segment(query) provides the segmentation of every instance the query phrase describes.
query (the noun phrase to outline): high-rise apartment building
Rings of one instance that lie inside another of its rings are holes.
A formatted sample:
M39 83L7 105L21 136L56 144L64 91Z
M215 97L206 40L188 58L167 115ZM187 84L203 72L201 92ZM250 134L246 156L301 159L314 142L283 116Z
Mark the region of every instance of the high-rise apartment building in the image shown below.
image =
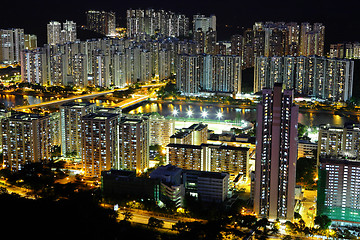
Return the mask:
M19 63L21 60L21 52L24 48L24 31L25 30L16 28L17 29L0 29L0 63L9 64Z
M87 18L87 28L90 30L106 35L115 35L116 21L116 16L114 12L111 12L99 11L90 10L86 12Z
M24 49L29 50L33 50L37 48L37 36L32 34L24 34Z
M231 55L233 55L242 56L243 48L243 36L241 35L233 35L231 38Z
M248 178L249 164L249 148L243 147L228 146L224 145L206 144L197 145L189 144L171 143L167 145L167 162L172 165L186 169L193 170L217 172L229 172L231 179L235 179L235 177L239 175L244 178Z
M153 114L149 116L149 123L150 141L150 145L156 145L165 146L169 144L170 142L170 136L174 135L175 129L175 120L167 119L163 116Z
M319 164L319 175L317 197L317 215L326 215L334 222L340 225L349 225L354 224L358 225L360 221L360 162L349 159L329 157L321 157Z
M72 42L76 41L77 37L76 24L75 22L66 20L65 24L64 22L63 25L63 29L61 32L61 38L63 43Z
M351 98L352 92L354 65L353 61L345 59L336 59L313 56L308 57L300 56L296 57L288 56L282 57L257 57L254 72L254 92L258 92L265 88L273 87L275 82L280 82L284 84L286 88L294 88L297 93L323 99L328 99L334 101L341 101L343 102Z
M297 137L298 107L293 102L293 90L282 90L282 84L276 83L273 89L263 89L262 94L262 102L258 104L257 111L257 129L256 138L257 144L256 148L255 177L254 210L258 217L266 217L270 219L277 219L290 220L294 218L295 194L295 182L297 151Z
M356 42L352 43L344 43L330 44L329 57L332 58L337 58L356 59L360 59L360 44L359 42Z
M193 18L193 33L194 33L199 29L200 29L205 33L211 29L212 31L216 31L216 16L214 15L209 16L211 17L207 17L204 15L194 15Z
M108 171L119 166L118 132L118 130L120 115L115 113L110 113L102 112L100 113L91 113L81 117L81 146L82 148L81 155L85 177L96 178L101 178L101 171Z
M2 132L3 163L4 167L8 168L13 171L21 170L25 164L50 160L51 154L50 124L50 120L49 116L42 116L34 114L20 113L16 113L9 117L3 118L1 122Z
M51 22L47 24L47 42L49 45L53 45L60 44L61 32L61 23L56 21L51 21Z
M183 54L178 56L177 75L176 74L177 88L182 94L189 96L204 93L213 94L218 93L231 95L235 95L241 93L241 56L219 55L187 55Z
M47 24L47 43L50 45L54 45L63 44L68 42L72 42L76 41L77 35L76 28L76 24L75 22L66 20L65 24L64 22L63 24L63 28L61 28L61 23L56 21L51 21L51 22Z
M69 155L70 154L79 158L81 158L82 154L81 152L82 148L81 146L82 142L82 128L81 117L87 114L94 112L96 105L95 103L81 102L71 102L60 105L60 113L61 123L60 121L61 129L61 152L63 156Z
M177 59L178 54L195 54L197 43L190 41L181 41L171 38L163 38L155 40L149 39L145 41L138 42L133 39L94 39L83 41L68 42L54 46L46 45L43 47L32 50L26 50L22 55L27 63L21 65L24 80L28 82L53 85L74 85L81 88L88 86L97 86L108 87L112 86L123 87L138 82L147 82L153 79L165 79L176 73L178 64Z
M152 36L157 34L161 34L165 36L171 37L188 36L189 32L189 19L184 15L180 14L176 14L170 11L159 10L149 9L145 10L141 9L128 9L127 12L127 36L132 38L143 35L147 35Z
M21 52L21 78L22 82L26 82L36 84L44 85L48 83L48 72L46 54L45 50L41 48L37 48L39 49L29 50L25 50Z
M300 36L300 49L299 55L306 56L310 56L315 55L320 56L324 56L324 48L325 30L325 26L321 23L314 23L312 27L311 24L307 23L301 23Z
M125 116L121 118L119 126L119 140L120 166L116 167L123 169L136 170L137 173L140 173L147 169L149 165L149 125L149 121L147 117L143 116Z
M256 57L264 57L299 56L310 56L314 55L319 56L324 56L324 46L325 26L319 22L312 25L309 23L301 23L301 26L294 22L287 23L283 22L257 22L253 25L253 29L246 29L243 35L244 41L242 57L243 57L243 67L245 68L254 67Z
M320 126L319 133L318 143L317 156L318 162L321 157L341 158L345 158L354 159L360 160L360 125L354 124L348 124L343 127L335 127L326 125Z

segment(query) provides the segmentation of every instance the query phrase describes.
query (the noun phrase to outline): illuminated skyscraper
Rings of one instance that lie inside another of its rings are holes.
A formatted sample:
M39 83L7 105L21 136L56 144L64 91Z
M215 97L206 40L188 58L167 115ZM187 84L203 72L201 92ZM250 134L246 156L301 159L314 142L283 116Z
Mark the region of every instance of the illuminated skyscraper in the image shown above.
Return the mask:
M312 96L323 99L328 99L332 101L345 101L352 97L352 91L354 66L354 62L346 59L339 59L314 56L305 57L303 56L294 57L290 56L286 56L282 57L257 57L254 70L254 92L258 92L265 88L272 88L276 82L280 82L284 84L286 89L294 88L296 92L305 95Z
M76 41L77 35L76 27L76 23L75 22L66 20L65 24L64 22L63 25L63 29L61 32L61 42L63 43L72 42Z
M25 34L24 37L24 49L29 50L33 50L37 48L37 36L32 34Z
M115 35L116 21L116 17L114 12L111 12L99 11L90 10L86 12L87 18L87 28L90 30L106 35Z
M318 187L317 196L317 215L321 215L323 214L327 216L334 222L340 225L344 224L345 225L353 224L358 225L360 221L360 163L358 160L342 158L324 157L325 158L320 158Z
M145 10L141 9L128 9L127 12L127 33L128 37L134 37L142 35L147 35L152 36L156 34L161 34L165 36L177 37L182 36L188 36L189 32L189 19L184 15L180 14L176 14L170 11L149 9Z
M53 45L60 44L61 42L61 23L56 21L51 21L51 22L47 24L47 42L49 45Z
M75 22L66 20L66 21L63 25L63 30L61 27L61 23L56 21L52 21L48 24L47 25L47 40L49 45L53 45L62 44L69 42L73 42L75 41L77 36L76 28L76 24Z
M243 36L239 35L233 35L231 38L231 55L233 55L242 56L243 42Z
M120 164L119 168L131 170L136 170L137 173L141 173L149 167L149 145L150 141L149 134L149 121L147 117L143 116L125 116L121 118L119 126L119 142Z
M85 177L92 177L99 178L102 171L107 171L119 165L118 133L118 126L120 115L115 113L103 113L91 113L81 117L81 125L82 137L81 146L82 148L81 155Z
M317 154L318 161L321 157L331 156L333 158L347 158L360 160L360 125L349 124L344 127L332 127L325 125L321 126L319 130L319 134Z
M63 156L69 155L70 154L79 158L81 157L81 141L82 137L81 124L81 117L87 114L94 112L96 106L95 102L94 104L86 102L71 102L60 105L61 123L60 121L61 129L61 152Z
M200 29L204 32L204 34L211 29L214 31L216 31L216 16L214 15L209 16L211 17L205 17L205 15L194 15L193 18L193 33Z
M42 116L34 114L21 113L17 113L9 117L3 118L1 122L2 128L2 142L4 167L8 168L13 171L21 170L25 164L50 160L51 154L50 124L50 120L49 116Z
M325 26L321 23L314 23L312 27L309 23L303 23L301 24L300 35L300 50L299 55L306 56L316 55L319 56L324 56L324 48L325 30Z
M165 146L170 143L170 136L174 135L175 129L175 120L167 119L163 116L155 115L150 115L149 118L150 145L156 145Z
M46 53L44 49L40 48L32 50L25 50L21 52L21 80L24 82L43 85L48 83L48 72L46 58Z
M177 88L183 95L197 95L201 92L210 94L219 93L230 95L235 95L241 92L241 56L219 55L207 55L203 54L197 55L187 55L183 54L178 56L177 75L176 74L177 82Z
M255 173L254 210L258 217L266 217L270 219L290 220L294 218L295 196L295 182L297 151L297 134L298 112L298 106L293 104L293 90L282 90L282 84L276 83L273 89L263 89L262 94L262 101L257 108L257 120Z
M0 63L10 64L19 63L21 60L21 52L24 48L24 31L25 30L16 28L17 29L0 29Z

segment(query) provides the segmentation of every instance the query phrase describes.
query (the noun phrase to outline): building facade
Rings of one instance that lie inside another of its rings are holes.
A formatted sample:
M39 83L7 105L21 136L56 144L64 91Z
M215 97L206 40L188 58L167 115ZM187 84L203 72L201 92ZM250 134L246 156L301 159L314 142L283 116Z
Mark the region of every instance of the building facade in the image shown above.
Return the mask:
M319 167L319 173L317 203L317 215L326 214L332 221L341 225L358 224L360 223L360 162L358 161L350 160L342 158L336 158L327 157L323 158L320 158Z
M149 145L150 141L149 134L149 121L147 117L143 116L122 116L119 126L119 148L120 158L119 162L120 166L116 166L117 168L126 169L134 171L138 174L145 171L149 165Z
M5 167L13 171L21 170L25 164L45 161L49 161L51 157L50 120L49 116L42 116L34 114L16 113L9 117L2 119L1 124L2 132L3 164Z
M165 146L169 144L170 142L170 136L174 135L175 129L175 120L167 119L166 120L164 116L156 115L149 115L150 146L155 145Z
M15 28L13 29L0 29L0 63L9 64L20 63L21 61L21 51L24 50L25 46L24 33L24 29Z
M297 151L297 136L298 106L293 104L293 91L289 90L282 91L282 84L275 84L274 89L264 89L262 92L262 101L257 108L256 140L257 144L256 150L255 171L254 210L258 217L266 217L270 219L280 219L289 220L293 219L295 202L294 196L295 194L295 182Z
M145 10L141 9L127 9L127 37L136 37L144 35L152 36L157 34L161 34L165 36L175 37L184 36L188 36L189 32L189 19L184 15L180 14L176 14L170 11L149 9Z
M120 118L120 115L115 113L91 113L81 117L81 156L83 167L85 177L94 178L101 178L101 171L108 171L112 169L116 169L116 166L119 166L118 132L118 126Z
M90 10L86 12L87 20L87 27L89 30L97 32L101 34L108 35L112 36L115 35L116 21L116 16L114 12L98 11L94 10Z
M71 102L60 105L60 110L61 142L61 152L62 156L70 155L81 159L82 153L81 154L82 146L82 128L81 117L87 114L94 112L96 105L91 103L85 102Z
M319 130L319 134L317 152L317 156L318 162L321 157L340 158L345 158L357 160L360 160L360 126L357 124L348 124L343 127L335 127L326 125L320 126Z
M346 59L335 59L313 56L306 57L302 56L296 57L287 56L283 57L257 57L254 72L254 92L258 92L265 88L273 87L275 82L279 82L284 84L286 88L294 88L297 93L300 94L333 101L340 101L344 102L351 98L353 85L354 62Z
M184 96L199 96L205 94L216 94L235 95L241 93L241 56L217 55L187 55L183 54L178 56L178 61L176 78L177 88Z
M249 174L249 148L245 147L239 147L222 145L208 144L195 145L187 144L178 144L172 143L167 146L167 163L184 169L201 171L222 172L228 172L231 180L234 180L238 175L244 178L248 178Z

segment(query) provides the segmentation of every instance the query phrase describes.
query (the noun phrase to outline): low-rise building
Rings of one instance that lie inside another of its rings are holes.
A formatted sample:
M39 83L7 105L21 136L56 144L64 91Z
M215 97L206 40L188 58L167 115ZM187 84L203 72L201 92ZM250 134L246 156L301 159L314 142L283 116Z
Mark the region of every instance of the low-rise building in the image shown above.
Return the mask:
M101 186L102 192L104 195L106 197L114 199L124 199L124 198L132 200L141 199L149 199L158 202L160 195L160 180L156 179L152 179L139 177L136 177L136 171L114 170L108 171L102 171Z
M195 197L201 201L208 202L214 202L219 203L223 202L227 199L228 195L229 187L229 174L224 172L220 173L216 172L200 171L188 170L184 170L183 175L183 180L185 188L185 192L191 196Z

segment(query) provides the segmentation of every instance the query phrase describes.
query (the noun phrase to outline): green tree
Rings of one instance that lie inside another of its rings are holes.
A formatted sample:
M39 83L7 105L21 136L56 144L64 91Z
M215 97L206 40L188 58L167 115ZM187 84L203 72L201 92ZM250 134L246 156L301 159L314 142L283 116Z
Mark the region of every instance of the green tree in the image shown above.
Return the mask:
M124 219L122 220L126 221L130 221L133 217L133 213L128 210L126 210L126 211L121 213L124 217Z
M151 228L162 228L164 224L164 221L153 217L150 217L148 221L148 227Z
M316 187L315 177L316 171L316 159L312 158L300 158L297 160L296 169L296 183L306 188L307 189L312 189Z
M331 219L326 215L318 215L320 216L316 216L315 219L314 223L318 225L319 225L319 229L324 230L328 229L331 224Z

